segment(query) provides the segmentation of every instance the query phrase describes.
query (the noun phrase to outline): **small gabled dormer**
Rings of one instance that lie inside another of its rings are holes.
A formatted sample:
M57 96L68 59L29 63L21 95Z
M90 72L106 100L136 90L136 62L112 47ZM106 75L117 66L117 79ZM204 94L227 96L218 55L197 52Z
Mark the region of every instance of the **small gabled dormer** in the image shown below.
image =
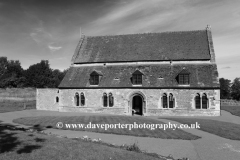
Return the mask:
M179 85L190 85L190 72L188 71L184 68L177 76L176 79Z
M142 85L142 79L143 73L138 70L136 70L132 75L132 85Z
M100 80L102 76L102 74L100 72L94 71L90 74L90 80L89 78L90 85L99 85Z

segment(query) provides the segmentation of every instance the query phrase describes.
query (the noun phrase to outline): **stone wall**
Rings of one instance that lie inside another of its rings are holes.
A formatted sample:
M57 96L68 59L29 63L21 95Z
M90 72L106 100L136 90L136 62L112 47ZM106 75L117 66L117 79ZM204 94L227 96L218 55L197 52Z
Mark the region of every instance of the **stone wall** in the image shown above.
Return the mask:
M63 89L59 90L59 94L57 89L38 89L37 96L37 109L52 110L58 110L62 112L94 112L99 113L122 114L131 115L132 111L131 108L132 100L131 96L134 94L140 94L144 99L144 115L148 116L152 115L167 116L220 116L220 90L201 90L179 89ZM209 107L206 109L195 109L195 103L194 98L198 92L201 96L203 93L207 93ZM161 95L162 97L163 93L169 94L172 93L175 99L175 109L170 109L162 108ZM103 93L112 94L114 98L114 107L103 107ZM74 101L74 97L77 92L80 96L82 92L85 97L85 106L76 106ZM56 96L59 96L59 103L56 103Z
M58 111L59 109L59 105L56 101L56 97L59 96L58 89L37 89L36 104L36 108L39 110L47 110Z
M101 113L120 114L124 114L131 115L131 95L136 94L140 94L144 98L145 106L145 110L144 115L148 116L152 115L167 116L216 116L220 115L220 90L200 90L178 89L64 89L60 90L56 89L37 89L37 109L42 110L52 110L64 112L90 112ZM194 98L197 93L201 95L206 92L208 99L208 109L195 109L195 103ZM175 109L170 109L162 108L161 95L162 97L163 93L169 94L172 93L175 99ZM112 94L114 98L114 107L103 107L103 93ZM74 97L77 92L80 96L83 92L85 99L85 106L76 106L74 101ZM59 103L56 102L56 97L59 96Z

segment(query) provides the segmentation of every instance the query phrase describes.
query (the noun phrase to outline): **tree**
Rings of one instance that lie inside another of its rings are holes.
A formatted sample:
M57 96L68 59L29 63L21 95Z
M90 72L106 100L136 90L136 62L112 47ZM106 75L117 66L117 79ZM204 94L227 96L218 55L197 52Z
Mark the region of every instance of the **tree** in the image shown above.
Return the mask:
M231 94L232 98L236 100L240 100L240 78L235 78L231 87Z
M0 86L1 88L12 87L22 87L24 84L25 78L23 76L23 70L19 61L17 60L7 60L7 58L5 57L0 57Z
M0 57L0 79L2 75L6 72L7 68L8 60L7 62L7 57Z
M50 67L48 60L42 60L41 62L30 66L25 72L24 74L27 80L27 85L28 87L45 88L49 87L49 88L53 87L52 84L52 69Z
M223 99L229 99L231 94L230 92L231 92L230 82L232 82L230 80L222 78L219 79L220 83L220 98Z
M52 70L50 67L48 60L42 60L41 62L30 66L24 73L24 74L26 78L26 86L30 87L43 88L57 88L60 83L65 75L67 71L68 70L64 70L62 73L59 69Z
M52 83L53 81L52 87L56 87L56 89L61 82L65 75L67 71L68 70L64 70L62 73L60 70L56 69L54 70L53 70L52 74L53 78L52 76Z

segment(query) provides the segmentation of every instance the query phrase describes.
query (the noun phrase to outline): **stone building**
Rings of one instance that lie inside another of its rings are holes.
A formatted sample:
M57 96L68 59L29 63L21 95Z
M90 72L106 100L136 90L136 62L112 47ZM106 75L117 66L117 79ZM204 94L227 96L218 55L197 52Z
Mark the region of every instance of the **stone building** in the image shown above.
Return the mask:
M211 30L208 26L205 30L152 33L103 36L82 36L77 46L71 62L71 66L66 75L57 89L37 89L37 109L42 110L57 110L61 112L90 112L132 115L132 113L146 116L151 115L167 116L169 115L184 116L188 115L197 116L220 116L220 90L218 78L218 74L212 38Z

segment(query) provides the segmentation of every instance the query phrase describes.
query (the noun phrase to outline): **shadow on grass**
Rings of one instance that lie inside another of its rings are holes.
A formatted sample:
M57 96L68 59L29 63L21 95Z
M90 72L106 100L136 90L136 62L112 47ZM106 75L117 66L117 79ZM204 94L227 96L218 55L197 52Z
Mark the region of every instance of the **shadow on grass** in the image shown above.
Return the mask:
M15 133L7 132L7 130L13 130L11 125L0 124L0 138L1 136L0 143L0 153L2 153L12 151L19 145L21 144L21 143L15 135L17 134Z
M38 142L45 142L45 139L39 138L35 138L35 141Z
M30 153L34 150L39 149L43 146L39 145L36 145L26 144L24 141L26 138L21 135L21 132L23 132L27 130L23 128L16 128L16 126L9 124L2 124L0 120L0 154L2 153L11 152L15 152L19 154L24 153ZM45 140L46 139L37 138L33 139L37 142L44 142Z
M50 126L45 127L38 124L34 125L28 128L31 129L38 131L42 131L46 129L47 128L53 128Z
M18 154L26 153L30 153L34 150L39 149L42 147L39 145L27 145L17 151Z
M31 129L39 131L42 131L43 130L43 126L42 128L41 126L37 124L38 125L34 125L31 127L29 128Z

